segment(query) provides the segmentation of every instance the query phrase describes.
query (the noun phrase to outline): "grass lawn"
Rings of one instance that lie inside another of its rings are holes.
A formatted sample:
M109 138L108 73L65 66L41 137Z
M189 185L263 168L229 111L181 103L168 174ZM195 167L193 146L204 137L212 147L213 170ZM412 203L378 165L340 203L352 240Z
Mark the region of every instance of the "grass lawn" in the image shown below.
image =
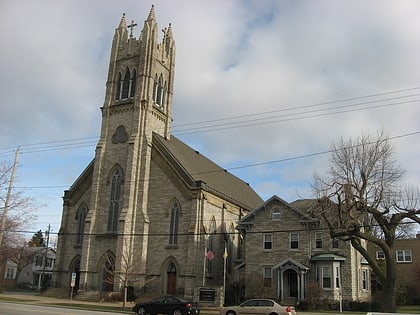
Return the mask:
M12 297L0 296L0 301L9 302L34 302L38 300L27 298L29 299L23 298L16 298Z
M404 306L398 306L397 308L397 312L400 313L407 313L416 314L420 314L420 305L406 305Z

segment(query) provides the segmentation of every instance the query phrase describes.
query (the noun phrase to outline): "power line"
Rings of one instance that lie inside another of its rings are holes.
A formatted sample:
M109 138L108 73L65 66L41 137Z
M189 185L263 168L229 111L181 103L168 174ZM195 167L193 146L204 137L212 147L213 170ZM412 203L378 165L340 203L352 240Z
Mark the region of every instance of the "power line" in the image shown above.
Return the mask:
M397 90L338 100L280 109L271 111L248 114L215 119L172 126L173 135L183 135L223 130L284 122L288 121L304 119L364 110L408 104L420 101L420 99L409 99L404 101L361 107L359 106L390 101L418 96L418 93L391 97L325 108L322 108L267 117L259 117L259 116L283 112L289 112L297 110L347 102L412 91L419 90L420 86L411 88ZM30 144L21 144L21 153L24 154L69 149L89 147L97 143L98 137L86 137L80 138L39 142ZM13 153L13 146L0 148L0 157L7 156ZM254 117L254 119L233 121L249 117ZM195 126L197 127L178 129L186 126Z
M420 89L420 87L414 87L412 88L402 89L386 92L362 96L343 99L333 101L329 101L318 103L287 108L276 110L249 114L243 115L238 115L224 118L220 118L211 120L200 121L200 122L187 123L179 125L175 125L174 128L187 126L191 125L202 124L212 122L216 122L229 120L241 118L250 117L258 115L262 115L275 113L289 111L299 109L315 107L317 106L333 104L343 102L352 101L369 98L373 97L382 96L398 93L412 91Z
M366 110L378 108L394 106L408 104L416 102L420 102L420 99L409 100L384 104L375 105L349 109L349 107L357 107L364 105L386 101L396 100L402 98L415 96L419 96L420 94L413 94L413 95L391 98L383 100L378 100L359 103L342 105L331 108L318 109L293 113L280 115L272 117L255 118L247 120L232 122L215 124L207 126L202 126L191 128L187 128L176 131L174 126L174 135L184 135L189 134L223 130L269 124L305 119L330 115Z
M116 232L111 234L107 232L95 233L86 233L86 232L82 234L87 237L92 236L110 235L122 237L131 236L138 236L142 237L146 236L163 237L167 237L172 234L168 232L135 233L120 233ZM309 230L306 228L290 228L286 229L275 229L260 231L247 231L247 234L254 234L277 233L306 232ZM181 236L198 236L203 235L208 237L209 233L203 232L181 232L176 235ZM39 231L23 230L4 230L4 232L9 232L25 234L34 234ZM55 232L51 231L50 234L57 235L76 236L80 233L76 232ZM224 232L215 232L211 235L236 235L239 233L237 232L222 231ZM329 231L329 227L321 227L319 226L311 228L311 231ZM380 227L380 225L378 224L365 225L360 225L354 226L360 228L369 228ZM410 225L414 224L418 225L418 223L414 221L408 221L404 222L400 222L398 225L400 226L405 225ZM315 217L314 220L318 220Z
M220 168L213 170L209 170L200 172L192 173L191 176L213 173L217 173L235 170L267 165L280 163L292 161L317 156L328 154L334 152L335 150L329 149L327 150L304 154L275 160L262 162L243 165L235 166L226 169ZM69 186L61 185L50 185L48 186L35 186L31 187L25 186L16 186L15 188L25 189L46 188L64 188ZM420 131L414 131L403 134L389 137L384 140L393 140L420 134ZM151 177L145 180L150 181L157 181L168 177ZM355 144L353 147L359 146L359 144ZM126 183L130 186L130 181ZM347 149L351 147L347 147L342 149ZM144 181L143 179L139 181Z

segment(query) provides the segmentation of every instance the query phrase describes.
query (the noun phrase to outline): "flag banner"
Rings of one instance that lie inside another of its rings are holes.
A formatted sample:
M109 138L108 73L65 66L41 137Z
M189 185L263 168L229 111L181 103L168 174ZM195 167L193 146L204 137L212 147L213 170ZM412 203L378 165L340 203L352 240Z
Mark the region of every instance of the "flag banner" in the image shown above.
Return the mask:
M226 245L225 248L223 257L225 260L228 256L228 253Z
M208 260L212 260L214 259L214 255L213 251L209 250L206 252L206 256Z

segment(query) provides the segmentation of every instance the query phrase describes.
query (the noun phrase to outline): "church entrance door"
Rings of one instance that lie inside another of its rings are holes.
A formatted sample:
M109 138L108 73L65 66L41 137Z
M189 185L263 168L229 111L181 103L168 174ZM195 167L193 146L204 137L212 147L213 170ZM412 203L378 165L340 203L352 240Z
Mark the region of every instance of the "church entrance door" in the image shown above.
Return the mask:
M176 277L177 273L176 268L173 262L172 262L168 265L167 274L167 294L172 295L176 295Z
M73 269L73 272L71 272L76 274L74 289L74 292L77 292L79 290L80 278L80 259L78 259L75 263L72 269Z
M109 261L105 261L104 265L102 269L102 291L106 291L111 292L113 291L114 279L114 267L113 265L114 261L109 258L111 260Z

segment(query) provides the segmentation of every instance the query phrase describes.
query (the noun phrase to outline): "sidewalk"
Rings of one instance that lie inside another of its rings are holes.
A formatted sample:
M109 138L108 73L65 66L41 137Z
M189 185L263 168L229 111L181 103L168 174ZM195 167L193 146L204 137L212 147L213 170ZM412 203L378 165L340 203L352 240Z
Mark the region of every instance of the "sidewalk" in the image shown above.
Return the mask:
M67 304L65 303L72 304L76 304L97 305L113 307L122 307L123 303L121 302L96 302L88 301L72 300L69 298L61 298L45 296L40 295L40 293L36 291L20 292L8 291L4 291L6 292L0 293L0 298L3 299L7 299L7 298L19 300L19 303L32 304ZM132 302L126 302L126 308L131 308L135 304Z

